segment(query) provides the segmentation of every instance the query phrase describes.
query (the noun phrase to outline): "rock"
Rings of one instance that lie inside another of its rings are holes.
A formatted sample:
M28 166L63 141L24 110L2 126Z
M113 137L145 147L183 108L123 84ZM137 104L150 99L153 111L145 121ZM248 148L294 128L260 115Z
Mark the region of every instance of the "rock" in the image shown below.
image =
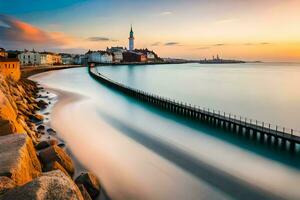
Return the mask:
M46 141L44 140L40 142L36 145L35 146L36 150L41 150L47 148L51 146L57 145L58 143L59 142L55 139L51 139Z
M96 198L99 193L100 193L100 184L96 176L91 173L92 172L88 172L86 173L82 173L76 178L75 183L78 185L82 184L85 187L92 199Z
M58 145L58 141L55 139L51 139L48 141L51 146Z
M85 185L80 184L78 185L77 185L82 195L84 200L92 200L92 199L84 186Z
M70 176L66 170L57 162L55 162L57 161L53 162L45 166L44 171L48 172L51 171L58 170L62 171L65 175Z
M35 146L36 150L41 150L49 147L52 145L47 141L42 141L40 142Z
M43 125L39 125L37 128L38 131L41 131L45 130L45 126Z
M12 179L9 178L4 176L1 176L0 179L0 195L4 194L7 191L15 187L15 184Z
M66 146L65 145L64 143L59 143L58 146L62 148Z
M74 171L74 168L73 163L71 159L67 153L62 149L56 145L54 145L40 151L39 153L39 157L44 166L46 166L56 161L71 175L73 175Z
M0 119L0 136L11 134L14 132L13 126L11 122L8 120L4 120Z
M56 131L54 129L50 128L46 130L48 131L47 132L50 134L54 134L52 135L56 134Z
M12 179L16 185L21 185L30 181L41 173L41 166L36 154L31 138L25 134L10 134L12 135L0 136L0 176L4 176L8 177Z
M41 109L45 109L48 105L48 103L43 100L39 100L37 103L37 106Z
M42 115L36 114L31 114L28 116L31 122L32 121L34 123L41 123L43 121L44 117Z
M51 172L43 173L43 175L22 186L13 189L5 193L1 198L1 200L84 200L82 196L80 191L74 182L70 178L60 171L56 170Z

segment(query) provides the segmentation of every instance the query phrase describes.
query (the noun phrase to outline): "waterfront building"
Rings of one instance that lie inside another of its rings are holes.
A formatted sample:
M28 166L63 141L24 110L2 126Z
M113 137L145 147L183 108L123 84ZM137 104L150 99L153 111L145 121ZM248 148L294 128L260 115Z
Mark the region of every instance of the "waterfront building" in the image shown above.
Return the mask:
M113 57L113 62L118 63L122 62L123 60L123 52L127 51L126 48L120 47L114 47L108 48L107 46L107 52L108 52L112 53Z
M40 65L41 63L41 57L40 53L39 53L34 50L31 51L25 50L23 52L18 55L18 59L19 59L21 65Z
M147 62L147 58L145 54L139 52L131 51L127 51L123 53L123 61L126 62Z
M84 64L85 56L86 55L76 55L74 58L74 64L79 65L80 65Z
M52 65L53 63L53 62L51 54L45 52L41 52L43 53L40 53L40 60L39 65Z
M159 59L157 55L154 51L151 51L146 48L147 49L135 49L135 52L143 53L146 57L148 62L152 62L157 60Z
M57 65L62 64L62 59L61 55L54 53L48 53L51 55L52 59L52 63L53 65Z
M113 61L113 57L112 53L105 51L90 51L87 53L88 57L88 62L103 63L112 63Z
M24 50L25 51L21 52L18 56L19 61L20 60L21 65L25 65L24 66L28 65L32 66L32 65L36 66L41 65L54 65L61 64L62 62L61 56L58 54L50 52L40 52Z
M18 58L10 58L0 57L0 74L5 77L10 77L16 81L18 81L20 78L21 74L20 67L20 63Z
M129 51L133 51L134 49L134 41L135 37L134 39L134 33L132 27L131 25L131 27L129 39Z
M0 57L6 58L7 56L8 58L8 53L6 52L4 48L0 48Z
M61 53L60 55L62 60L62 64L67 65L75 64L74 63L74 58L71 54Z

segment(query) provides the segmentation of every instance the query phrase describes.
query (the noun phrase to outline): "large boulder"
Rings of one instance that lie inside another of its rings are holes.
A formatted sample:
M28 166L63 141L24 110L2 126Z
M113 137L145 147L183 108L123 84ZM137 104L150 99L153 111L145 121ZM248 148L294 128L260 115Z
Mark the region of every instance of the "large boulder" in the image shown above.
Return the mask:
M95 199L98 195L100 192L100 184L96 176L91 173L92 172L88 172L86 173L82 173L76 178L75 183L78 185L82 184L84 186L91 197L93 199Z
M12 134L14 131L13 124L10 122L12 121L0 119L0 136L9 135L7 134Z
M40 175L41 171L41 166L36 154L31 138L25 134L10 134L12 135L0 136L0 176L4 176L8 177L12 179L16 185L22 185L30 181Z
M29 114L28 116L30 121L34 123L39 123L43 122L44 118L42 115L38 114Z
M68 172L57 162L55 162L57 161L53 162L45 166L44 169L46 172L57 170L58 170L62 171L65 175L70 176Z
M4 176L1 176L0 179L0 195L4 194L7 191L15 187L15 184L12 179L9 178Z
M49 147L52 145L47 141L42 141L40 142L36 145L35 146L36 150L41 150Z
M74 166L72 160L66 152L62 149L56 145L54 145L40 151L39 153L39 157L44 166L46 166L56 161L57 162L71 175L75 174L74 173Z
M1 198L1 200L84 200L82 196L80 191L74 182L70 178L60 171L56 170L51 172L43 173L43 175L22 186L14 188L15 189L10 190L4 194Z
M37 106L41 109L45 109L47 107L48 103L43 100L39 100L37 103Z
M5 125L6 124L4 128L8 128L8 125L11 132L16 133L24 133L25 131L23 127L17 122L17 115L16 106L14 101L11 96L9 92L8 86L2 89L0 85L0 119L3 120L8 120L9 122L9 126L6 121ZM2 83L5 83L7 86L6 82L3 82ZM0 79L0 84L1 82L1 80Z

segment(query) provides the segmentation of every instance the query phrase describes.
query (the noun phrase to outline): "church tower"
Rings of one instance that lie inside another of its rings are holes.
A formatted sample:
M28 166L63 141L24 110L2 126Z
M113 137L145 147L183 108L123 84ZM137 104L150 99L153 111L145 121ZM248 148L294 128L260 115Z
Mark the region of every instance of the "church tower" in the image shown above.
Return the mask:
M129 49L130 51L134 50L134 35L133 30L131 25L131 29L129 39Z

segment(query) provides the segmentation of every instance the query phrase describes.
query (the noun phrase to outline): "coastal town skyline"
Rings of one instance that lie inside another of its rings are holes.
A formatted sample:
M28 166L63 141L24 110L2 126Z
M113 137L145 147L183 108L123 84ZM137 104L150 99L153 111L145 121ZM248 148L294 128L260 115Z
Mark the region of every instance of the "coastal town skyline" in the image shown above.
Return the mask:
M29 1L25 3L33 6L13 6L17 3L23 5L23 1L0 2L0 37L1 45L7 49L30 49L34 48L41 51L46 50L58 52L77 53L86 53L89 49L94 50L105 49L110 46L128 46L128 31L132 23L134 28L136 38L135 43L136 48L148 48L155 51L162 57L170 57L192 59L210 58L217 54L227 58L249 60L276 61L300 61L299 40L296 36L300 34L300 14L296 11L300 1L290 0L282 2L275 0L261 2L257 1L243 2L231 0L223 1L187 1L160 1L159 6L155 5L158 1L152 3L136 1L86 1L72 0L61 3L54 3L47 1L34 2ZM83 11L89 9L89 14ZM208 14L213 11L214 15ZM218 9L222 7L222 12ZM251 15L255 11L255 16Z

